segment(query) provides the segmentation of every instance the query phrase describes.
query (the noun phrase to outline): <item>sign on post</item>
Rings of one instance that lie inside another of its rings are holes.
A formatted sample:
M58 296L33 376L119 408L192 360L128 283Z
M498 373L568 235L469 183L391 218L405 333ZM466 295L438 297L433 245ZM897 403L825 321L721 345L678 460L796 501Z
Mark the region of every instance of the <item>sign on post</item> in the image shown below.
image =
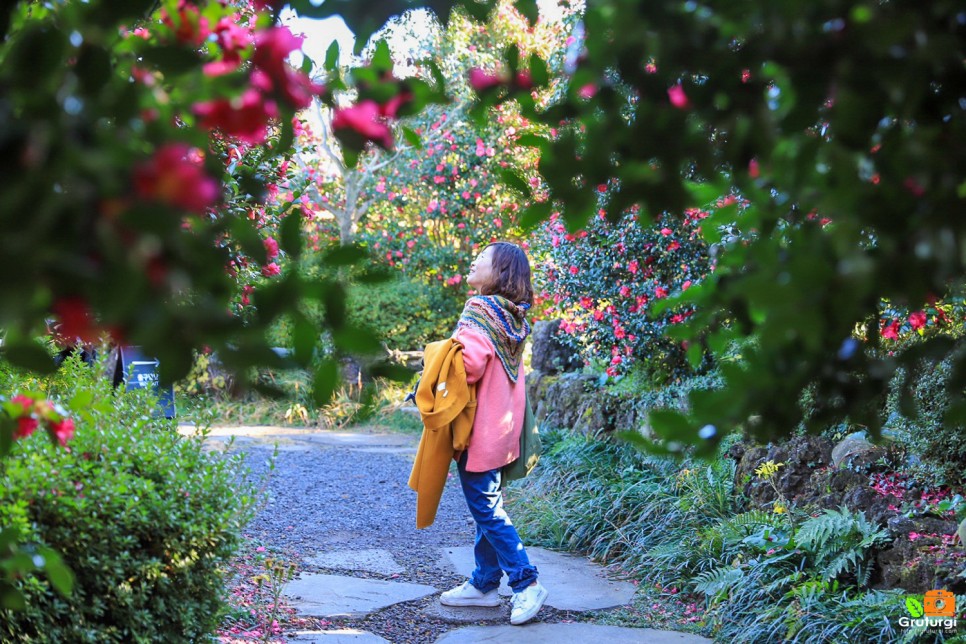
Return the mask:
M155 358L144 356L139 346L123 346L115 349L117 358L113 381L115 387L123 382L130 389L150 388L158 397L158 403L159 411L167 418L174 418L176 413L174 399L173 385L162 388L160 382L158 372L159 361Z

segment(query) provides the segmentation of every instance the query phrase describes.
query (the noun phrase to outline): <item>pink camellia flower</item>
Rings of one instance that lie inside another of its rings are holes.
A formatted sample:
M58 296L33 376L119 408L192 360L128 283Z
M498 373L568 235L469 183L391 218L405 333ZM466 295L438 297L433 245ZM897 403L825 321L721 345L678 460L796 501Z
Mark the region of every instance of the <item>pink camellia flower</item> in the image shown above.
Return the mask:
M251 62L259 69L252 73L252 85L264 91L268 85L296 109L308 107L313 96L324 91L324 86L315 83L306 75L290 67L286 61L289 54L301 48L303 37L293 35L287 27L275 27L255 33L254 39L255 49ZM260 70L265 76L258 75Z
M667 297L668 292L665 288L661 287L656 287L654 291L655 297L659 299L662 298Z
M927 319L927 314L923 311L918 311L909 315L908 320L911 326L915 330L923 329L926 325Z
M280 274L280 267L275 263L273 262L268 264L261 269L261 274L266 277L276 276Z
M483 92L499 86L503 85L505 81L501 76L486 72L478 68L473 68L469 74L469 81L474 90L478 92Z
M335 110L332 120L332 130L342 138L360 138L364 141L372 141L386 150L393 149L393 138L392 133L388 125L380 119L380 106L373 100L364 100L350 107Z
M232 99L224 98L194 105L193 111L201 118L201 126L210 129L217 129L248 144L257 145L265 141L269 119L278 118L278 110L274 101L268 100L258 91L250 88L244 92L242 96Z
M214 32L216 34L217 42L221 49L224 62L233 63L237 67L241 62L240 52L251 46L253 39L252 30L239 25L229 17L223 17L216 25Z
M74 436L75 426L73 420L69 418L65 418L59 421L49 423L49 430L59 443L61 446L65 446L68 440Z
M279 246L277 241L273 238L269 237L264 239L263 242L266 252L267 259L271 260L275 258L279 255Z
M528 71L519 71L514 78L514 89L526 91L532 89L534 85L531 75Z
M206 173L198 155L192 153L192 148L182 143L168 143L157 150L151 159L137 167L134 172L133 181L137 195L143 199L157 201L192 212L203 213L206 208L214 204L219 197L220 189L217 181Z
M590 99L597 94L598 88L596 84L592 83L588 83L578 89L577 93L580 98L586 99Z
M749 163L748 169L750 177L754 179L760 177L760 171L759 164L756 158L752 158Z
M683 88L680 84L678 84L668 89L668 94L671 104L678 109L686 109L689 105L689 100Z

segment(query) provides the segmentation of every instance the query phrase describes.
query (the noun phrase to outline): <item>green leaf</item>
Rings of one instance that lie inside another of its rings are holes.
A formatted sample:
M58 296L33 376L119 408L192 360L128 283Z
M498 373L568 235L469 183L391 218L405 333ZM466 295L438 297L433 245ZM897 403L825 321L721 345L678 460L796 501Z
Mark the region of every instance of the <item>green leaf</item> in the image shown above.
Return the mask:
M279 227L279 240L282 249L294 259L298 259L301 255L302 247L301 216L298 211L293 211L284 216Z
M353 326L355 327L345 327L337 331L334 331L332 335L335 345L340 349L348 353L355 355L370 355L382 352L382 345L379 336L370 330Z
M234 217L231 221L230 226L231 236L241 247L244 253L260 264L264 265L267 261L267 253L261 236L254 223L246 217Z
M539 16L539 8L536 0L517 0L514 4L516 9L527 19L529 24L531 27L535 25Z
M26 609L25 599L20 591L12 586L4 580L0 580L0 608L15 611L22 611Z
M404 127L402 128L404 140L413 147L418 150L422 150L422 141L420 136L415 131L408 127Z
M340 50L340 46L338 40L333 40L328 47L325 55L324 68L330 72L337 73L339 68Z
M519 176L512 170L508 168L500 169L499 175L500 179L506 186L519 192L527 199L531 198L531 191L529 185L524 179Z
M321 362L317 368L313 378L313 398L316 404L321 407L330 401L339 381L339 370L338 365L334 359L330 358L326 358Z
M61 595L66 596L70 595L73 589L74 583L74 575L57 552L49 548L39 548L38 553L44 560L43 568L46 575L51 584Z
M196 51L177 45L161 45L144 49L140 52L143 59L167 76L175 76L196 70L200 66L201 60Z
M548 202L534 203L524 210L520 217L520 225L525 230L531 230L549 217L552 211L552 205Z
M364 248L357 244L350 244L336 247L326 252L322 257L321 264L329 266L345 266L354 265L368 258L369 254Z
M311 321L304 317L300 316L294 321L293 336L293 343L295 355L295 360L301 365L306 366L311 363L315 349L317 343L320 335L319 330Z
M550 80L548 68L546 63L541 57L534 53L529 57L529 70L531 78L534 84L539 87L544 87L548 85Z
M11 364L42 374L54 373L56 366L44 346L30 340L21 340L15 343L8 344L3 347L3 355Z
M521 146L536 147L540 148L544 145L549 143L549 140L544 137L531 133L526 133L517 138L516 144Z
M648 414L648 418L655 433L662 438L669 440L674 440L682 442L690 442L694 434L693 430L686 416L678 412L669 410L653 410Z
M78 411L86 409L91 406L94 398L93 390L85 389L81 389L75 393L73 397L70 399L69 406L72 411Z
M375 46L371 61L371 66L380 71L390 71L393 67L393 63L391 53L388 43L381 39L375 43Z

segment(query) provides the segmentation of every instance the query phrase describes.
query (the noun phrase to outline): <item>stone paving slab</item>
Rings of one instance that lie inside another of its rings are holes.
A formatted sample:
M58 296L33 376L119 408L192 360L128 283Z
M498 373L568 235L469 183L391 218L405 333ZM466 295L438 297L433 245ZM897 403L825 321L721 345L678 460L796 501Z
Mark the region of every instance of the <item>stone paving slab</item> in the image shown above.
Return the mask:
M529 546L526 551L532 564L538 568L541 583L548 589L549 595L546 604L560 610L584 611L611 608L631 603L636 587L629 582L612 580L607 577L604 568L584 558ZM444 559L460 574L469 577L475 566L472 547L443 548ZM511 595L512 591L507 584L507 579L505 575L500 588L500 594Z
M438 600L423 608L422 613L428 618L442 621L453 624L475 624L492 622L493 623L505 624L509 622L510 612L510 605L508 600L498 607L454 607L442 605Z
M362 550L347 550L329 551L305 558L306 562L320 567L354 571L366 571L388 576L404 572L404 568L397 562L389 551L384 549L366 549Z
M285 638L289 642L304 644L391 644L388 640L368 632L350 629L327 631L299 631L292 637Z
M448 632L436 640L436 644L484 644L488 643L501 644L559 644L563 642L578 644L711 644L712 640L692 634L652 629L639 629L581 623L532 623L521 626L475 626Z
M358 616L398 603L415 600L438 592L436 588L426 585L320 574L308 574L287 584L284 593L299 615L315 617Z

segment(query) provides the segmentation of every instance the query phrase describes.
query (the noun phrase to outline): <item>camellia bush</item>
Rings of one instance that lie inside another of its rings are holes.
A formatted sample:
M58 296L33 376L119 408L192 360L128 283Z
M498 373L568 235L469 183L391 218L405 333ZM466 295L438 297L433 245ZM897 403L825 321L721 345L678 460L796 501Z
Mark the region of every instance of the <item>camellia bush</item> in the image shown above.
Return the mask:
M656 382L690 373L702 367L705 359L701 345L696 345L689 364L687 343L667 337L666 328L683 323L693 314L693 306L686 305L654 314L653 304L679 294L704 280L711 268L708 246L699 233L700 223L710 214L697 209L688 212L684 219L666 216L652 224L640 222L638 215L629 213L615 223L607 222L603 211L589 222L587 228L570 233L555 212L543 229L543 246L549 250L541 267L555 305L548 313L560 315L561 339L582 353L587 361L603 362L608 376L624 375L634 364L643 365Z

